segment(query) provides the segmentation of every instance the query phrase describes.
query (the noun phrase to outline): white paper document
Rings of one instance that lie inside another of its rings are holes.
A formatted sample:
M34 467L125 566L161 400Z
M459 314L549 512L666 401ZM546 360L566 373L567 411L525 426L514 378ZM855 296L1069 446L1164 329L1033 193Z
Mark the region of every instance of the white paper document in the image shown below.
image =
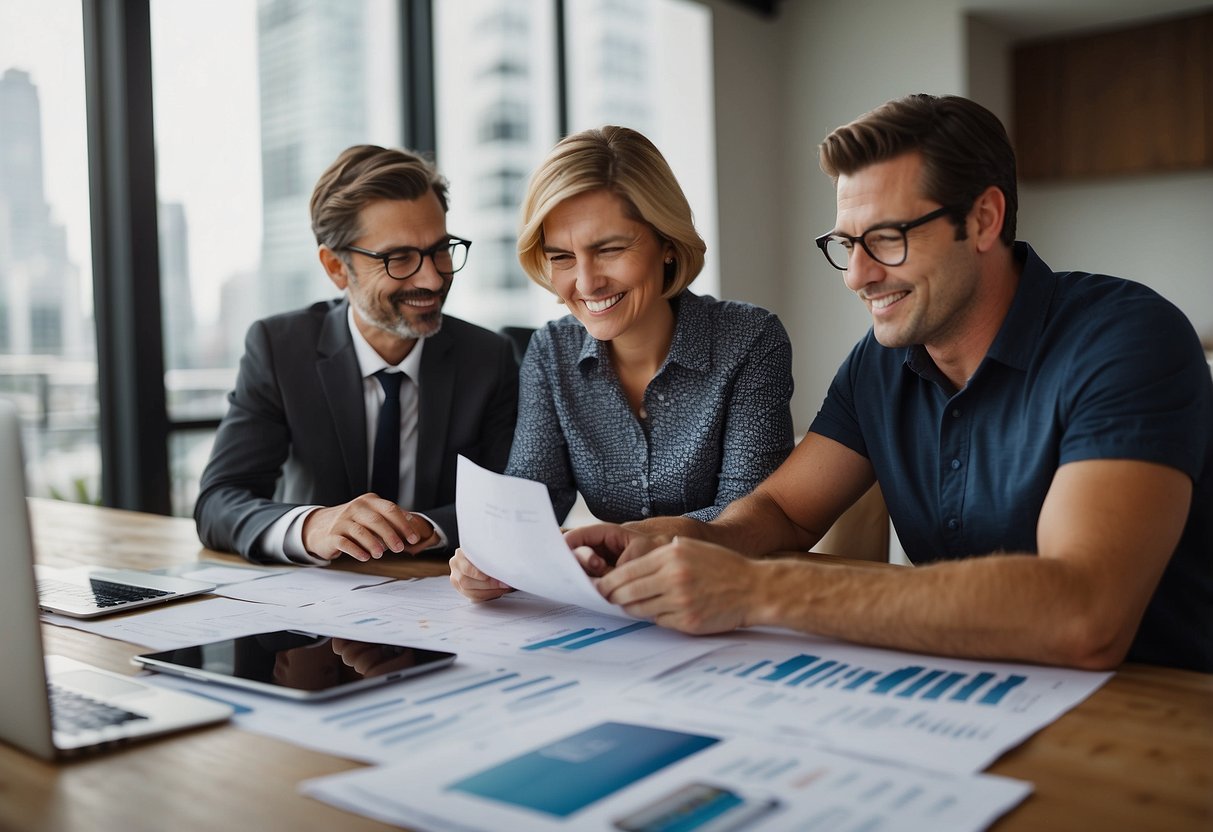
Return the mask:
M503 658L545 658L557 664L584 664L610 666L624 678L638 680L696 657L729 642L717 637L691 637L644 622L607 615L518 592L489 603L476 604L461 596L444 577L397 581L344 573L358 579L334 596L327 581L309 597L321 599L299 606L257 603L227 598L212 598L109 619L77 619L45 615L47 621L157 649L171 649L245 635L283 629L297 629L353 639Z
M629 687L623 696L638 702L661 705L681 713L691 708L749 734L774 737L801 736L839 749L912 765L956 772L979 771L1094 693L1112 674L1029 665L951 659L865 647L802 635L744 630L733 635L734 644Z
M541 483L494 473L461 456L458 460L456 507L458 516L461 547L468 558L477 568L515 588L558 601L575 604L590 610L631 618L622 608L607 601L600 595L565 542L553 512L547 488Z
M750 740L617 710L588 715L566 713L520 729L501 728L479 741L454 748L443 754L408 758L407 762L307 781L300 785L304 793L338 807L383 821L429 832L508 829L617 832L739 830L759 832L885 832L945 829L954 832L983 829L1030 794L1030 784L995 776L939 774L876 763L807 746Z
M195 561L152 570L154 574L161 574L191 579L214 584L220 586L251 581L298 568L293 566L273 567L262 567L249 564L234 565L209 561Z
M507 659L525 657L549 659L558 664L611 665L627 679L641 679L729 643L725 638L689 636L645 622L590 611L518 591L488 603L475 604L458 593L446 578L436 577L407 581L398 581L361 589L296 610L295 619L303 629L365 641L377 641Z
M78 619L55 615L43 616L46 621L159 650L173 649L230 638L295 627L297 619L292 609L222 598L209 598L204 600L160 606L148 611L114 618Z
M366 762L391 762L415 758L419 751L444 748L454 740L498 733L505 726L518 726L566 712L594 712L603 700L618 692L619 674L582 666L558 665L522 656L509 661L461 657L452 667L364 692L327 701L301 703L163 674L145 678L156 685L198 694L229 703L237 710L232 721L241 728L335 755Z
M297 568L287 572L255 581L219 587L213 594L235 599L281 606L299 607L318 602L366 586L372 586L393 580L388 577L320 568Z

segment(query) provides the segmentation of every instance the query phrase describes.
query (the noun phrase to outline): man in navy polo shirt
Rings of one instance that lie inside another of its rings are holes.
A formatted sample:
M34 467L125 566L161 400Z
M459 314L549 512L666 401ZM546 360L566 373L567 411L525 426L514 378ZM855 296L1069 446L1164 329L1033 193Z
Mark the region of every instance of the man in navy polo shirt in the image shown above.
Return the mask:
M1136 283L1101 275L1053 272L1025 243L1015 242L1016 164L1005 130L994 115L966 98L917 95L888 103L828 136L821 146L821 166L837 184L837 224L816 243L872 315L873 328L844 361L805 440L771 478L709 523L674 517L572 530L566 537L598 579L602 594L635 615L687 632L706 633L757 625L787 627L875 645L958 656L998 658L1102 669L1127 659L1213 672L1213 385L1198 338L1184 315L1154 292ZM752 560L744 556L809 548L874 481L879 481L900 539L916 569L876 570L789 560ZM486 580L483 598L503 589Z

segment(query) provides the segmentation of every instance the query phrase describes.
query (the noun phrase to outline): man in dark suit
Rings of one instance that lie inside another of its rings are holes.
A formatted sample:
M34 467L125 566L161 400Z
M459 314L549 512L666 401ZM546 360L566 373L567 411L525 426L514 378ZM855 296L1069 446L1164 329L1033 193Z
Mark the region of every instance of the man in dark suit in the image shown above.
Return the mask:
M347 554L362 562L389 552L449 551L458 544L454 502L456 458L459 453L500 472L508 459L517 410L517 365L510 343L501 336L441 313L453 276L464 264L470 243L447 233L447 183L427 161L409 152L365 145L346 149L318 181L311 200L312 223L323 268L345 298L257 321L250 327L237 381L202 479L195 514L200 540L210 548L240 552L251 560L320 563Z

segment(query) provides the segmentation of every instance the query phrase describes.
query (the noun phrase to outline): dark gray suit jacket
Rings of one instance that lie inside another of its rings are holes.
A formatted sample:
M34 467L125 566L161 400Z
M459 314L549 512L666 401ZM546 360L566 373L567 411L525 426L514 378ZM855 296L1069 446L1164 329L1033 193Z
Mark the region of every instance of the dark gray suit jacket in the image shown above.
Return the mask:
M249 331L237 381L202 478L194 514L200 539L207 548L238 552L250 558L259 535L290 509L300 505L334 506L348 501L367 491L368 453L363 385L347 320L347 301L336 300L255 322ZM441 330L426 340L420 368L416 487L412 509L427 514L446 531L452 548L459 544L454 502L457 454L462 454L491 470L502 471L508 459L517 413L518 368L510 343L502 336L446 315Z

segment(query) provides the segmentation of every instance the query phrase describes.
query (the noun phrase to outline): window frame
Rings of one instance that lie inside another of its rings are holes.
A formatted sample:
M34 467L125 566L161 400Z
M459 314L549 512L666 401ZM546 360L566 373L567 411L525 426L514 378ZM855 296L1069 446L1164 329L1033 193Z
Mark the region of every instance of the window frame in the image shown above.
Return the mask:
M171 419L167 406L161 300L154 128L152 114L152 70L150 0L81 0L83 17L91 227L98 378L102 503L106 506L169 515L172 507L168 441L173 434L217 428L221 419ZM406 145L433 154L435 143L432 0L399 0L404 104L402 108Z
M83 16L94 305L97 351L102 501L105 506L171 515L170 437L183 432L217 429L221 419L172 419L167 406L161 292L161 275L152 94L152 60L150 0L81 0ZM399 0L404 139L407 147L436 155L435 67L433 0ZM560 136L567 134L569 120L566 0L554 0L556 123Z

